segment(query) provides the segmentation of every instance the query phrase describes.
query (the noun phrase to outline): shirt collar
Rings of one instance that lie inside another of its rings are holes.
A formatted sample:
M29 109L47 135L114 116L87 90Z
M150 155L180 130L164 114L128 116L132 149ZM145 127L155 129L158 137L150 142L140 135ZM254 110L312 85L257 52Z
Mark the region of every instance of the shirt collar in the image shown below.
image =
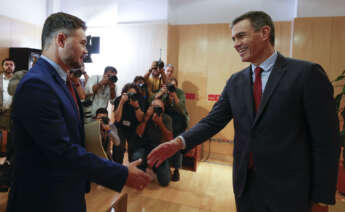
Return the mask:
M67 73L56 63L47 57L43 55L39 56L43 59L51 65L52 65L57 72L58 74L65 83L66 83L67 75Z
M267 72L272 70L272 68L275 63L278 56L278 55L277 51L274 51L274 53L262 63L258 66L261 67L263 70L263 72ZM251 64L252 72L254 72L254 71L257 66L256 66L253 64Z

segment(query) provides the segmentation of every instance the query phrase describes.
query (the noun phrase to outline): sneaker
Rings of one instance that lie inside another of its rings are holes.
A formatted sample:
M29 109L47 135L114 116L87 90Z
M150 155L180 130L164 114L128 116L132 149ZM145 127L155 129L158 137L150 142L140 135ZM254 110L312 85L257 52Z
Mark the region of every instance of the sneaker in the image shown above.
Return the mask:
M180 179L180 174L178 170L179 169L175 169L171 177L171 180L176 182L177 181L181 180Z

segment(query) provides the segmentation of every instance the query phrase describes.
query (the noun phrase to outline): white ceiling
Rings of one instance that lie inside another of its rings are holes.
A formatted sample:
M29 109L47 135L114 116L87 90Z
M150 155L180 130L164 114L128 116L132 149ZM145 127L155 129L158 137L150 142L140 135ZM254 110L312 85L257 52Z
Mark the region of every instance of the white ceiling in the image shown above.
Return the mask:
M91 25L97 24L102 26L117 23L148 22L163 21L172 24L194 24L217 23L229 23L235 17L249 10L262 10L270 14L274 21L285 21L292 20L296 17L331 16L345 16L345 0L29 0L1 0L0 15L2 15L17 19L36 24L43 24L44 19L53 12L64 11L79 16L89 24L97 19L97 23L92 23Z

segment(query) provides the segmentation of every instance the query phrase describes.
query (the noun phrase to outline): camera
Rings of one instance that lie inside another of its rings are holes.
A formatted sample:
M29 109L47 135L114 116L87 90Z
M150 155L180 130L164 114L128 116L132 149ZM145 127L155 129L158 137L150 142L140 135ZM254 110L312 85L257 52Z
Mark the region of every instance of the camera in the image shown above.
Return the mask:
M139 84L137 85L140 89L144 89L146 86L146 84L144 83Z
M83 74L81 69L71 69L70 72L72 74L76 77L78 78L81 77L82 73Z
M118 80L117 76L113 75L109 77L109 80L114 83L116 83Z
M129 99L133 101L136 101L140 98L138 98L138 94L129 92L130 93L127 93Z
M161 115L163 111L162 107L158 106L154 106L156 107L153 107L153 112L157 114L157 116L160 116Z
M167 86L167 90L170 92L176 92L176 89L174 85L172 84L168 84Z
M159 60L157 64L158 69L163 69L164 67L164 62L161 60Z
M102 119L103 124L108 125L110 121L108 117L101 117L101 121Z

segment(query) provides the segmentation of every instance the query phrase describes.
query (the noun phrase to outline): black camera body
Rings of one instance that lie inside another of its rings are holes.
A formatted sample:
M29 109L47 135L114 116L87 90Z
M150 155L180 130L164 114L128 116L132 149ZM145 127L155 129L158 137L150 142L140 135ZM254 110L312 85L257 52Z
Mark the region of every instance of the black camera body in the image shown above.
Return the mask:
M117 76L113 75L109 77L109 80L114 83L116 83L118 80Z
M153 112L157 114L157 116L160 116L163 112L163 111L162 107L158 106L154 106L156 107L153 107Z
M107 117L101 117L101 119L103 123L103 124L108 125L110 121L111 120Z
M127 93L129 100L136 101L139 99L138 94L129 92L130 93Z
M176 89L174 85L172 84L168 84L167 86L167 90L170 92L176 92Z
M161 60L159 60L157 64L158 69L163 69L164 67L164 62Z
M82 73L83 74L81 69L71 69L70 72L72 74L76 77L78 78L81 77Z
M137 85L139 87L137 88L144 89L146 88L146 84L145 83L142 83Z

